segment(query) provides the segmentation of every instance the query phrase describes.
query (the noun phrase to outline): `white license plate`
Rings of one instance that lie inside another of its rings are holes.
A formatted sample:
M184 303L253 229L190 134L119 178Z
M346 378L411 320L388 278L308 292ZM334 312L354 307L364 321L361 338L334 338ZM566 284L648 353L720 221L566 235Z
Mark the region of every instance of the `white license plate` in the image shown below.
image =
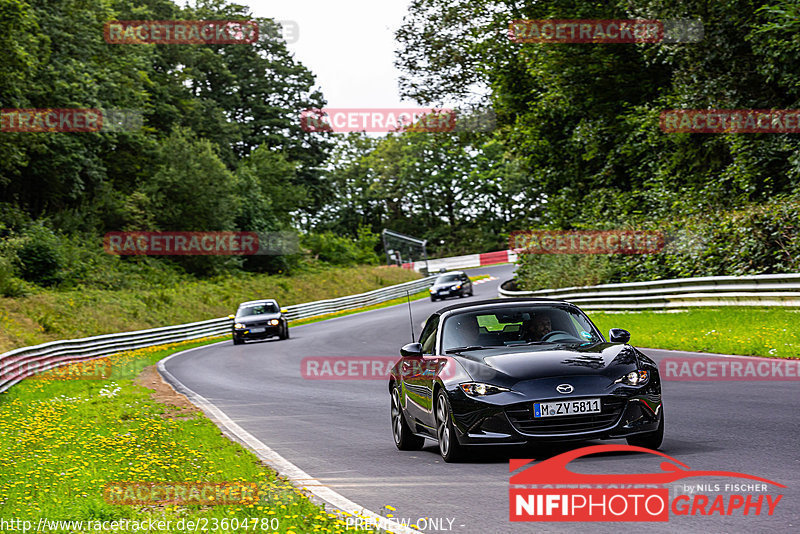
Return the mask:
M251 334L252 333L261 333L265 332L266 328L264 327L254 327L250 329Z
M586 399L563 401L540 403L534 403L534 418L576 415L601 412L601 400L598 398Z

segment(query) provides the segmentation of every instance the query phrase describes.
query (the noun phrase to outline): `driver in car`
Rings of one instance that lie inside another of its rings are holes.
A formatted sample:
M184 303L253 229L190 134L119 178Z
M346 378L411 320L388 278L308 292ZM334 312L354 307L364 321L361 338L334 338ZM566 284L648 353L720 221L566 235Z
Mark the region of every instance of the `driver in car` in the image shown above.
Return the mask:
M522 333L521 338L527 341L540 341L546 335L552 331L551 319L548 316L539 314L541 315L536 315L527 322L524 327Z

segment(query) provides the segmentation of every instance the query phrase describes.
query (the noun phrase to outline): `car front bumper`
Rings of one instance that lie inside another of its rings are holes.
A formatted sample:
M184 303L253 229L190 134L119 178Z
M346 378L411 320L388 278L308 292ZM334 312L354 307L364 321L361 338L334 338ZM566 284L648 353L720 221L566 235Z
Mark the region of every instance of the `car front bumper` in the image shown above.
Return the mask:
M453 296L457 296L465 292L463 287L460 289L447 289L437 290L436 292L430 293L431 297L436 298L444 298Z
M279 325L260 327L255 328L264 328L264 331L258 331L254 332L251 328L239 329L234 329L233 334L234 338L244 340L265 339L271 337L275 337L281 334L283 326L280 323Z
M663 416L661 394L615 395L598 395L564 398L539 399L503 405L489 404L462 394L450 392L450 398L453 409L456 433L461 444L472 445L520 444L538 442L623 438L637 434L656 431ZM533 416L533 402L545 402L557 400L578 400L591 397L601 399L601 413L537 418Z

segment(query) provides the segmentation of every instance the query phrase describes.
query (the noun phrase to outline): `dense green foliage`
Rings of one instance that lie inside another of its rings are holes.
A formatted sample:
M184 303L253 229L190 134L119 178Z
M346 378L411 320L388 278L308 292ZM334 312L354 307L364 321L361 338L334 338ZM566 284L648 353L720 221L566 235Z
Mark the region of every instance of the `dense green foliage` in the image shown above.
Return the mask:
M303 213L316 213L325 199L321 169L330 140L301 130L297 111L326 104L310 71L294 59L271 19L254 19L248 9L222 0L205 0L183 8L169 0L133 1L8 0L0 10L4 59L0 68L0 100L3 108L91 108L131 110L142 115L142 129L85 133L57 133L3 132L0 144L0 297L28 294L34 285L64 289L80 286L115 289L168 284L186 275L206 276L245 270L275 273L295 270L306 263L301 256L129 258L109 257L102 252L102 235L110 231L153 230L216 231L238 230L264 232L296 229ZM260 39L253 45L108 44L103 37L103 23L112 20L211 19L258 20ZM360 251L331 258L330 263L341 265L377 261L374 251L365 255L354 233L352 240L337 246Z
M340 140L332 155L327 177L335 200L313 219L317 228L326 228L339 233L354 234L365 225L375 232L385 227L410 235L429 239L428 253L433 257L494 250L505 247L504 230L531 222L521 197L526 199L527 178L501 142L486 133L439 133L409 132L376 140L353 134Z
M639 255L573 255L565 254L543 255L524 254L520 256L517 277L524 287L532 289L589 285L611 282L626 282L687 277L800 272L800 202L784 197L777 197L766 203L728 211L694 215L683 219L667 219L660 221L647 221L646 227L663 231L668 239L663 253Z
M707 274L789 271L798 269L798 211L795 196L800 188L800 141L796 134L666 134L659 129L659 113L665 109L797 109L800 105L800 86L795 68L799 60L797 2L740 0L667 2L559 0L548 2L512 2L505 0L413 0L406 22L397 35L402 46L397 62L404 71L403 94L426 104L469 98L471 88L484 86L501 124L494 137L523 175L519 192L534 228L569 229L650 228L694 234L701 242L694 251L644 257L524 257L522 281L531 287ZM507 32L511 19L700 19L705 33L699 43L651 44L550 44L510 42ZM506 232L526 228L523 218L500 226Z
M311 72L293 58L270 19L259 20L263 32L255 45L112 45L103 41L103 22L112 19L252 19L247 8L220 0L204 0L182 7L170 0L85 0L6 0L0 13L4 61L0 68L0 99L4 108L89 107L132 109L143 113L143 128L132 131L71 134L3 132L0 147L0 294L19 295L32 286L130 288L149 278L154 281L243 271L290 272L312 261L344 265L379 262L377 235L383 227L428 240L430 257L504 249L509 232L528 228L561 229L650 228L684 236L680 250L650 257L524 257L521 271L524 284L536 286L713 274L797 271L797 192L800 188L800 143L796 134L665 134L658 126L662 109L800 108L798 6L791 0L610 1L413 0L397 36L402 95L424 105L484 105L497 111L497 128L446 133L406 132L379 137L304 132L297 112L326 104ZM264 232L290 229L300 232L302 254L292 256L139 258L110 258L101 253L101 235L113 230L242 230ZM516 44L507 37L513 19L638 18L702 20L704 35L698 43L606 44Z

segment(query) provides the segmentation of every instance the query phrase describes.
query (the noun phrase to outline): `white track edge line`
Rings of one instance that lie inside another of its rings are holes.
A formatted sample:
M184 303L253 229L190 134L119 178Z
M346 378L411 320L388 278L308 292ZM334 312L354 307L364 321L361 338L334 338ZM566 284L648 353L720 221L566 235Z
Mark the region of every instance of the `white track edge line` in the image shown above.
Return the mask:
M356 517L366 517L375 521L378 527L396 534L420 534L419 530L412 529L369 510L348 499L320 482L286 459L238 425L217 407L206 399L183 384L166 369L166 363L173 358L200 349L215 345L217 343L178 352L160 360L157 364L158 371L167 382L181 393L187 396L192 403L196 405L229 437L243 445L269 466L297 486L337 509Z

